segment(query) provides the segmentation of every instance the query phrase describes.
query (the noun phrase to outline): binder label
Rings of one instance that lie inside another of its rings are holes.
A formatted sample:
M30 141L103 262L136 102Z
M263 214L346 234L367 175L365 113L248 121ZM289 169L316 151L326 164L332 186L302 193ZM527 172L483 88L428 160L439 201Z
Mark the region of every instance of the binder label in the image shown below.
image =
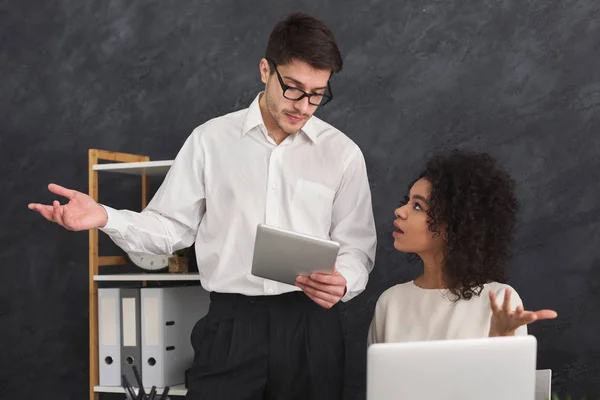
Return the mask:
M122 309L123 317L122 315L123 325L123 346L127 347L132 346L137 346L136 341L136 298L122 298Z
M117 346L117 306L116 299L112 297L102 297L100 300L101 333L100 334L102 346Z
M146 346L159 346L159 332L160 328L159 317L159 298L155 297L148 297L144 299L143 309L144 307L144 316L143 320L144 326L144 340Z

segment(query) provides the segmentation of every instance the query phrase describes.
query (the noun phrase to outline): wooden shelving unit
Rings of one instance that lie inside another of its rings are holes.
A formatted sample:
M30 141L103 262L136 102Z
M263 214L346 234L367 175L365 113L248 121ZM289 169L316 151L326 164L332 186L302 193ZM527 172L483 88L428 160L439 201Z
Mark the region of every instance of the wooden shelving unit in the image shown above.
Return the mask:
M168 395L169 397L176 396L186 396L187 390L184 385L178 385L176 386L170 387ZM100 393L124 393L123 389L119 387L109 387L95 386L94 388L95 392ZM157 395L161 395L164 389L157 389ZM145 388L145 392L148 394L151 388Z
M124 265L128 262L125 256L100 256L98 245L98 229L91 229L89 233L89 366L90 370L89 391L89 400L99 400L99 393L125 393L121 387L99 387L98 338L98 281L182 281L199 280L199 273L177 274L158 273L122 274L99 274L99 269L104 266ZM89 166L89 195L98 202L99 187L98 178L98 172L116 173L140 176L142 184L141 193L141 210L146 207L149 199L148 176L165 176L172 164L173 160L153 161L147 156L90 149L88 153ZM185 396L187 391L183 384L170 388L169 396Z
M174 161L172 160L164 160L162 161L150 161L134 162L99 164L94 165L93 170L98 171L102 171L143 176L165 176Z
M152 274L141 273L139 274L121 274L99 275L94 276L94 281L144 281L199 281L199 273L171 274L160 273Z

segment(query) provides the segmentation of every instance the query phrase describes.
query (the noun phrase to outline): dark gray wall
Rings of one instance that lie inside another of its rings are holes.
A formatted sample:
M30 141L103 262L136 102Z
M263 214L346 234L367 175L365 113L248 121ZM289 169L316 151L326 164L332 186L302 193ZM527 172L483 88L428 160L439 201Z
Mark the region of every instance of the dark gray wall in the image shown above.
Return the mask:
M87 148L94 148L151 155L152 159L172 159L191 130L210 118L247 106L261 87L257 68L272 26L287 13L300 8L323 18L335 31L345 59L344 71L332 80L336 99L318 114L353 138L362 148L367 159L380 242L376 265L366 292L344 308L348 342L347 399L364 399L365 335L376 299L384 289L415 276L419 271L393 250L390 237L392 214L408 183L432 151L457 147L489 151L515 174L522 208L510 280L529 308L555 308L560 315L556 321L534 325L529 329L539 340L539 368L553 368L556 392L600 397L600 225L600 138L600 4L595 0L406 0L272 1L193 0L179 1L22 0L0 2L0 173L2 195L0 239L0 398L34 398L39 389L53 398L81 399L86 397L88 369L87 233L70 233L27 210L28 201L52 202L45 185L54 181L87 192ZM103 178L100 199L116 207L137 208L137 179Z

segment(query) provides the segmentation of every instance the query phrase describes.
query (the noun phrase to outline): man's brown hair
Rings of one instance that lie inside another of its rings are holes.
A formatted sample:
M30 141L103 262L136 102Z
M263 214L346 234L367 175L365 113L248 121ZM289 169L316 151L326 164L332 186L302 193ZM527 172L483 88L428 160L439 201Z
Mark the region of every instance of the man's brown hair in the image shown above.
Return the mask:
M343 63L339 49L332 32L325 23L304 12L294 12L276 25L270 34L265 57L268 61L280 65L289 63L294 59L299 59L320 70L331 70L333 74L341 71Z

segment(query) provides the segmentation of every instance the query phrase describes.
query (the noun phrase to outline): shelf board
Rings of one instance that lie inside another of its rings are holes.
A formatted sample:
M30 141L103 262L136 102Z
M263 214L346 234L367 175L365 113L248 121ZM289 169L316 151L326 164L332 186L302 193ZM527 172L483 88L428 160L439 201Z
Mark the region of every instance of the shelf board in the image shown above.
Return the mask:
M122 387L112 386L94 386L94 392L103 393L124 393L124 389ZM184 384L180 384L182 385L177 385L170 387L169 391L168 396L185 396L187 392ZM163 389L157 387L157 394L162 394ZM145 388L145 392L148 393L150 392L151 388Z
M154 273L118 274L94 275L94 281L199 281L199 273L195 272L196 273Z
M133 175L160 176L165 176L173 163L173 160L163 160L161 161L133 162L124 162L100 164L93 165L93 170Z

